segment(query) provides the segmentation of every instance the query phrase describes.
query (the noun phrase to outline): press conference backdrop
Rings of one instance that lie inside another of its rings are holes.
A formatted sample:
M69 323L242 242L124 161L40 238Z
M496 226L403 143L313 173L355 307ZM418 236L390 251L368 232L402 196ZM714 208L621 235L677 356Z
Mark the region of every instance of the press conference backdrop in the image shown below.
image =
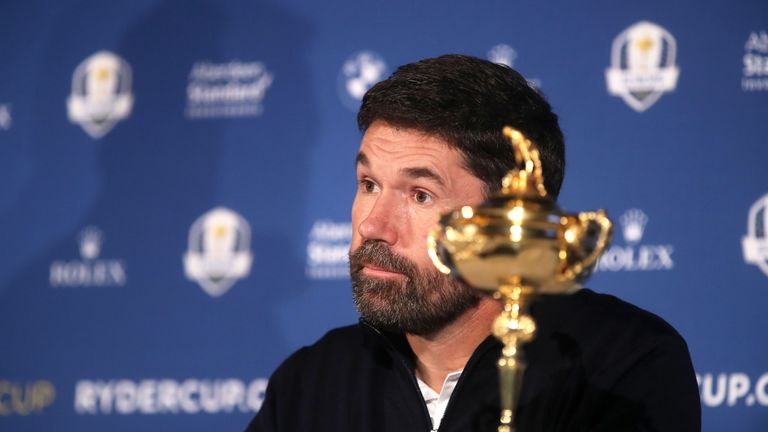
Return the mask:
M466 53L515 67L547 96L561 119L567 142L568 169L560 204L571 212L605 207L616 223L616 236L589 285L594 289L619 296L667 319L687 339L699 380L705 431L768 431L768 238L768 3L762 0L696 2L530 1L366 1L232 0L32 1L3 1L0 14L0 431L241 430L260 408L269 376L285 356L337 326L357 322L350 296L346 259L352 229L349 210L355 189L354 158L360 139L354 116L363 93L402 64L445 53Z

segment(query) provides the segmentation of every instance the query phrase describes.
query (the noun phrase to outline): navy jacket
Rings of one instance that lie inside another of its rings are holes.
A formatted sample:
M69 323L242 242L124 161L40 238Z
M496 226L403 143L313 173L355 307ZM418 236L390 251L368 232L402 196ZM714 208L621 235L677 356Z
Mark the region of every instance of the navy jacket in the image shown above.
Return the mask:
M700 430L700 406L697 385L686 344L674 329L658 317L611 296L584 289L570 296L541 296L530 308L538 327L536 338L524 347L529 366L525 373L516 420L517 432L599 432L642 431L696 432ZM432 424L414 376L414 355L403 336L382 333L364 323L331 331L312 346L300 349L282 364L271 378L261 410L248 427L247 432L268 431L430 431ZM499 397L496 363L501 345L490 337L479 345L469 360L451 397L439 430L443 432L464 431L495 431L498 423Z

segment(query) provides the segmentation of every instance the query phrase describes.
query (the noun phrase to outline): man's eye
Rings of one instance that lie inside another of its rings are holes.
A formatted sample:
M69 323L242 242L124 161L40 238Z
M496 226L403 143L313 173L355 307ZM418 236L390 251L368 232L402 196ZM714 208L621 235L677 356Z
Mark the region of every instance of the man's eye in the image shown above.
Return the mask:
M417 190L414 195L414 198L418 203L425 204L431 203L433 199L431 195L423 191L419 190Z
M360 183L360 187L364 192L368 193L372 193L377 191L377 185L373 182L369 180L361 180Z

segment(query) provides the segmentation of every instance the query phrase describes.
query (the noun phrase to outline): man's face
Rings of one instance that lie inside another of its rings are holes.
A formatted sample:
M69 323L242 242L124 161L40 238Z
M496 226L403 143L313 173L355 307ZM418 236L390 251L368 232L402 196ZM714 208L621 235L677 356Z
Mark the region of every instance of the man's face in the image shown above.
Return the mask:
M478 303L479 297L469 288L437 271L427 254L426 239L429 232L438 222L440 214L463 205L476 205L483 200L483 183L464 168L462 155L439 138L409 129L398 129L376 120L366 131L358 153L357 170L358 187L352 210L353 234L350 255L350 269L355 303L363 318L381 329L423 335L438 330Z

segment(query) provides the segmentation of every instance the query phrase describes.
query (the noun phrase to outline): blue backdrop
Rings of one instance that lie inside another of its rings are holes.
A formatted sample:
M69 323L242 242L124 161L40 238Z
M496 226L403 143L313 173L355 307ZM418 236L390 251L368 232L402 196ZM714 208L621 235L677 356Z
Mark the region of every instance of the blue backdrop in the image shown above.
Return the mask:
M354 117L361 93L401 64L445 53L465 53L513 65L547 95L561 118L567 141L568 169L560 204L571 212L605 207L618 226L615 239L589 286L613 294L660 314L687 339L700 383L705 431L768 431L768 241L766 237L768 210L768 2L757 0L696 2L530 1L310 1L213 0L53 1L5 1L0 8L0 383L0 431L242 430L260 406L267 378L284 357L332 328L355 322L345 261L351 230L349 210L355 188L354 157L360 139Z

